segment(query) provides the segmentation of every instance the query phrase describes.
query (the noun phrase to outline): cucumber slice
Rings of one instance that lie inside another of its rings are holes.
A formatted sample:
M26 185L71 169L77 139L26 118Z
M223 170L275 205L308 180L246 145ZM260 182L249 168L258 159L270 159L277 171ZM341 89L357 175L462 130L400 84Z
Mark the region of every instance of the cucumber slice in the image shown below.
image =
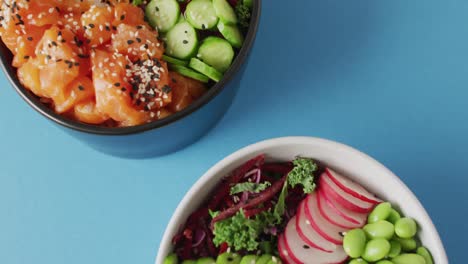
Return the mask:
M170 64L169 67L172 70L179 73L184 76L203 82L206 83L210 82L208 77L193 70L184 66Z
M241 48L244 40L244 38L238 27L235 25L228 25L220 21L217 26L217 27L220 32L233 47L237 48Z
M223 74L218 71L214 68L210 66L196 58L193 58L190 60L189 67L207 76L211 79L217 82L218 82L222 79L223 75Z
M185 15L188 22L194 26L195 28L203 30L208 29L214 28L219 20L217 16L211 0L192 0L186 7Z
M180 59L187 59L194 56L197 50L198 44L198 39L196 30L187 22L182 22L175 25L166 35L166 54L173 57Z
M231 25L237 24L238 21L235 12L229 3L225 0L213 0L213 6L217 16L225 23L228 24L233 24Z
M162 59L165 61L171 64L183 66L187 66L188 64L188 62L183 60L178 60L180 59L175 58L165 55L164 56L163 54Z
M253 4L253 0L243 0L243 4L249 8L250 9L252 9Z
M166 32L172 28L176 24L179 19L180 13L180 6L176 0L153 0L146 6L145 13L146 17L149 21L150 25L156 28L161 32Z
M200 47L198 51L197 58L201 59L204 62L213 67L217 70L223 73L228 70L231 65L233 59L235 54L233 49L230 43L224 39L217 37L207 37L203 42Z

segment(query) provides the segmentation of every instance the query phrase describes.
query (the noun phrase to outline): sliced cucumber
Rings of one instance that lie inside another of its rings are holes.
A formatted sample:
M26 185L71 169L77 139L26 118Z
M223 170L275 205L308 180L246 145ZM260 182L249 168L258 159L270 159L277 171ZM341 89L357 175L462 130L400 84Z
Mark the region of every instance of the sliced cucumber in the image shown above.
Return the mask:
M166 54L173 57L180 59L187 59L194 56L197 50L198 44L198 39L196 30L187 22L182 22L175 25L166 35Z
M220 32L233 47L237 48L241 48L244 40L244 38L238 27L235 25L228 25L220 21L217 26L217 27Z
M163 54L162 59L165 61L171 64L183 66L187 66L188 65L188 61L186 61L175 58L165 55L164 56Z
M223 75L223 74L218 71L214 68L210 66L196 58L193 58L190 60L189 67L207 76L211 79L217 82L218 82L222 79Z
M184 66L170 64L169 67L172 70L179 73L184 76L203 82L206 83L210 82L208 77L193 70Z
M198 51L197 58L201 59L204 62L213 67L218 71L223 73L228 70L231 65L233 59L235 54L233 49L230 43L224 39L217 37L207 37L203 42L200 47Z
M145 13L146 17L149 21L150 25L156 28L161 32L166 32L172 28L176 24L179 19L180 13L180 6L176 0L153 0L146 6Z
M203 30L208 29L214 28L219 20L217 16L211 0L193 0L186 6L185 16L188 22L194 26L195 28Z
M237 24L238 20L234 10L229 3L225 0L213 0L213 6L217 16L225 23L228 24L233 24L231 25Z

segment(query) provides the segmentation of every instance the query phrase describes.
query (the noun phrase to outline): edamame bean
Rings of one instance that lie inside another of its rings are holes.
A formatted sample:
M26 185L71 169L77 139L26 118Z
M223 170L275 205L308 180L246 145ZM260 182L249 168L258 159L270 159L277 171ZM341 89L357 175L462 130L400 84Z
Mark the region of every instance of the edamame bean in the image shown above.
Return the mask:
M375 262L382 259L389 253L390 249L390 245L389 241L384 239L378 238L379 239L374 239L369 241L366 245L364 252L362 256L364 260L371 262Z
M401 251L401 245L398 241L394 240L390 240L390 246L391 244L390 253L389 251L388 256L392 258L397 256L400 255Z
M434 264L433 259L431 254L427 248L420 246L422 247L417 248L416 254L417 252L417 254L422 256L425 260L426 264Z
M392 264L394 263L388 260L382 260L375 263L378 264Z
M216 264L240 264L242 258L239 254L235 253L233 253L225 252L217 257Z
M394 209L392 209L390 214L388 218L387 217L387 221L392 222L390 223L395 224L401 217L400 213Z
M410 239L396 238L396 240L400 243L402 251L408 252L413 251L416 249L417 245L417 243L415 239L411 238Z
M282 264L282 263L281 259L274 256L273 256L271 260L269 260L267 264Z
M354 259L349 262L348 264L368 264L368 262L360 258L356 259Z
M393 237L395 231L394 229L394 225L389 222L384 220L379 221L371 224L367 224L363 229L368 237L371 239L380 238L389 239Z
M401 255L396 257L392 259L392 262L395 264L424 264L426 263L424 258L421 256L417 254L403 254Z
M264 254L260 256L257 260L256 264L266 264L272 259L272 255L268 254Z
M184 264L195 264L198 262L195 260L185 260L181 263Z
M413 237L416 233L417 231L417 227L416 223L413 219L405 217L400 219L395 223L395 232L399 238L409 238Z
M344 249L348 256L352 258L357 258L361 256L363 254L366 244L367 241L365 233L362 229L353 229L345 234L343 241L343 245Z
M240 262L240 264L255 264L258 257L257 255L247 255L243 257L242 258Z
M174 253L173 253L169 255L164 259L163 264L178 264L178 258L176 254Z
M201 258L196 261L196 264L215 264L217 263L213 258L207 257L203 257L205 258Z
M388 202L383 202L385 203L381 203L375 207L368 217L368 223L374 223L378 221L387 219L389 216L392 210L391 204Z

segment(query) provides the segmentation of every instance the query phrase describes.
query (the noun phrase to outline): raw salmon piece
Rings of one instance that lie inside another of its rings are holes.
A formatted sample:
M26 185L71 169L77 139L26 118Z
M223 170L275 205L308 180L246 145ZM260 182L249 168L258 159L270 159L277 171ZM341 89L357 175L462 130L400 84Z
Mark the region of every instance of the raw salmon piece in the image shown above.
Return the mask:
M131 90L131 86L123 78L122 70L125 71L124 65L120 65L119 60L114 57L111 53L97 49L92 55L91 59L94 70L93 73L93 78L96 94L96 107L98 111L103 113L120 123L121 126L130 126L142 124L150 120L149 113L135 108L132 103L132 99L129 94Z
M40 79L40 73L39 64L37 59L31 59L25 63L19 68L17 72L19 80L21 84L32 91L36 96L50 98L48 94L47 94L42 91Z
M68 111L73 108L73 106L84 101L94 98L95 91L93 83L91 79L87 77L82 77L80 76L67 86L65 92L65 96L64 101L54 101L55 111L59 113L64 113Z
M164 52L164 48L162 43L158 40L156 31L152 30L146 26L132 26L124 24L120 24L117 28L117 30L113 37L112 42L112 47L120 53L125 54L133 61L140 60L144 60L150 58L156 58L161 59Z
M87 11L81 16L81 25L84 29L84 35L89 41L89 45L96 47L97 46L107 43L111 39L112 33L112 23L114 19L114 15L113 10L110 6L104 7L106 6L99 7L94 5Z
M26 35L17 36L16 42L17 40L16 47L16 54L14 57L12 64L13 66L18 68L30 59L35 57L35 49L47 27L26 26Z
M169 86L171 87L172 91L172 102L170 103L168 107L171 111L176 112L183 110L185 108L192 103L193 99L189 92L188 86L184 79L182 79L180 75L171 72L171 78Z
M113 25L116 26L123 24L134 26L136 26L140 25L144 23L144 13L142 9L141 8L129 3L119 3L115 5L114 12L114 18Z
M187 87L189 93L194 100L197 99L203 95L207 90L205 84L196 80L181 75L175 72L170 72L170 77L172 78L172 82L177 83L176 87L177 86L183 85Z
M82 123L94 124L98 125L101 124L109 119L109 117L98 110L96 106L96 103L93 98L93 100L89 100L75 105L74 110L74 117L79 121L84 122Z

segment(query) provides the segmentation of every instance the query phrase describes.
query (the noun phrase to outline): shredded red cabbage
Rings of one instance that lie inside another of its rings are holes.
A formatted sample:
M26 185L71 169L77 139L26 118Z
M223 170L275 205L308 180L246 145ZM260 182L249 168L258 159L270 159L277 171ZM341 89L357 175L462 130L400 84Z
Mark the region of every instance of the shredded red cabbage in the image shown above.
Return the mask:
M219 254L226 252L228 248L228 244L224 243L217 247L213 243L213 234L212 229L217 221L221 221L234 215L242 208L246 217L253 217L258 214L272 208L275 203L287 177L287 174L292 170L293 166L291 162L283 162L265 163L265 156L262 154L246 162L234 170L225 177L216 189L215 193L210 197L210 201L191 214L179 233L173 239L173 243L175 247L175 251L181 260L194 259L202 257L215 257ZM231 196L230 191L231 187L238 183L247 181L258 183L270 182L271 186L259 193L251 193L245 192L240 195ZM286 198L287 211L287 215L291 216L295 214L294 210L305 195L300 188L290 189L289 194ZM282 226L269 228L264 231L268 234L275 235L282 229ZM221 212L216 216L212 220L208 210Z

